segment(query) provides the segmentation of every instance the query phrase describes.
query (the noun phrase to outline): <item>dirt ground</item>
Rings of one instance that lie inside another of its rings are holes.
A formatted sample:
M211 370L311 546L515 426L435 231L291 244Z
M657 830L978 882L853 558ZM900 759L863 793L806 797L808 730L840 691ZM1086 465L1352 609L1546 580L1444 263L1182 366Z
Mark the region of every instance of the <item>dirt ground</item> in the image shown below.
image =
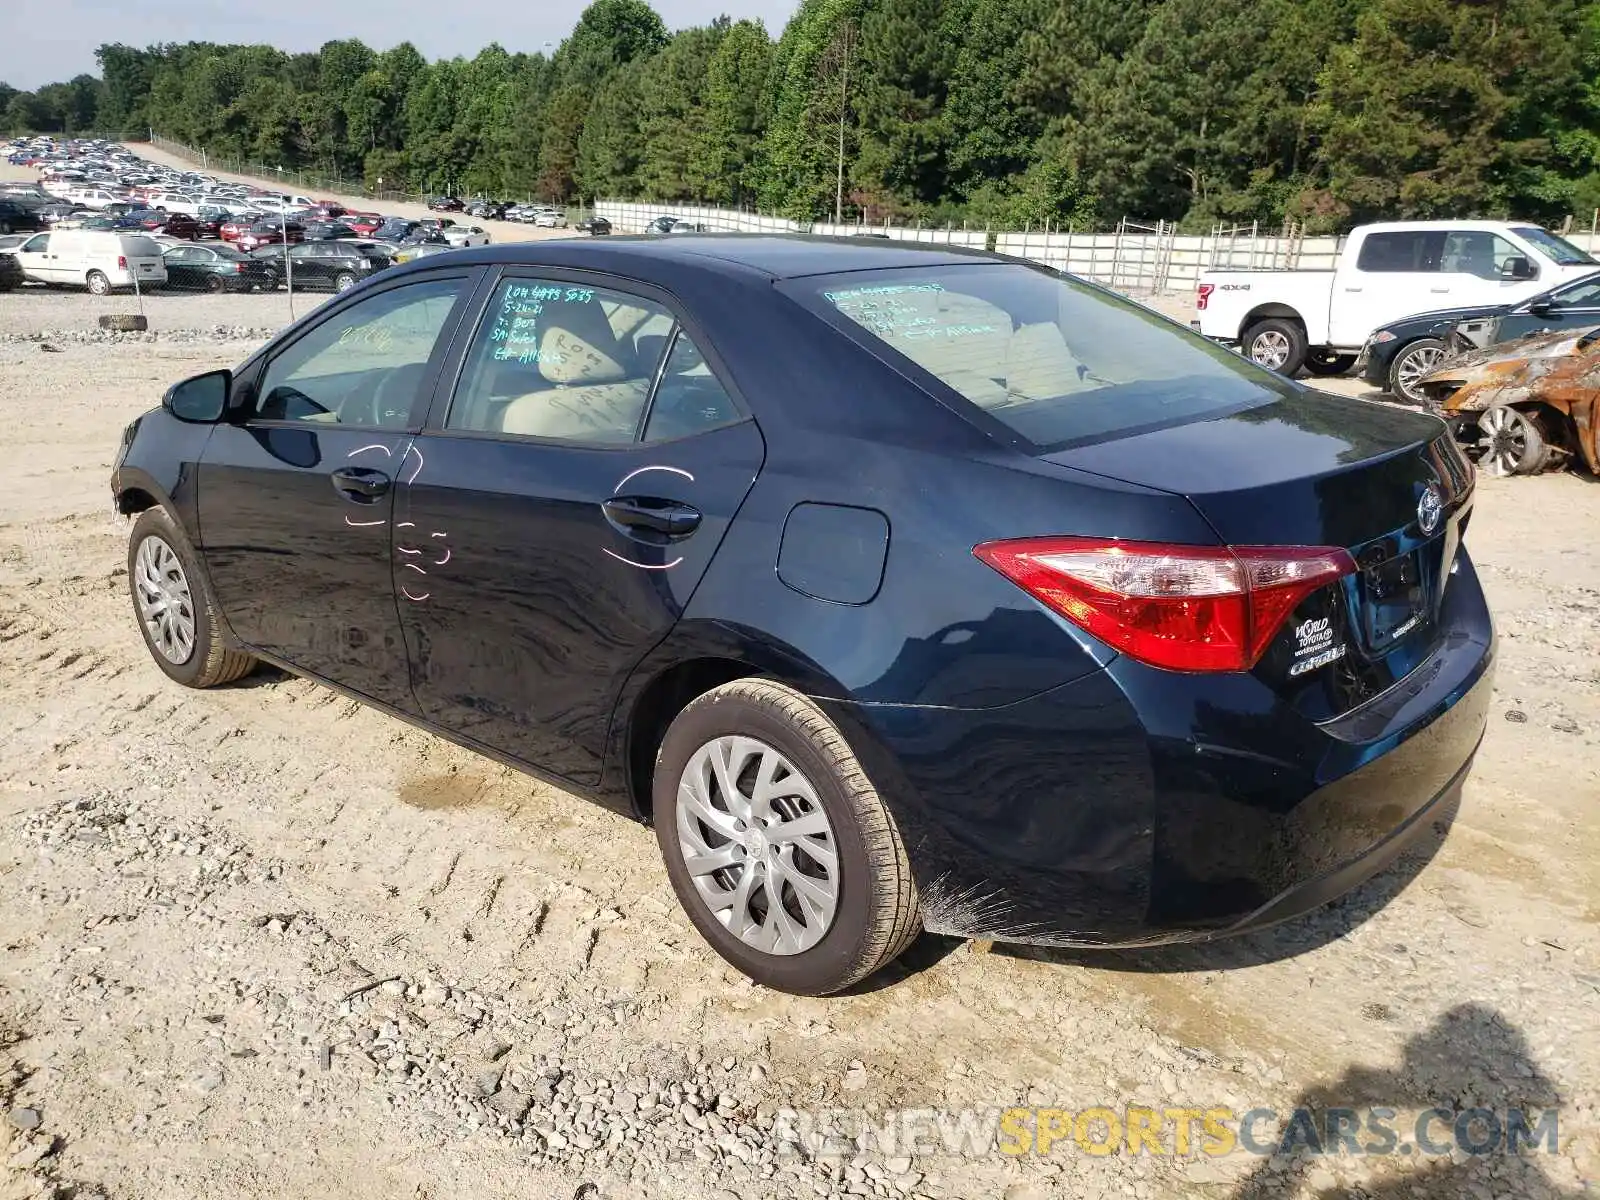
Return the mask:
M0 1200L49 1195L144 1197L708 1198L846 1196L966 1198L1370 1196L1578 1196L1599 1180L1600 1012L1600 618L1600 483L1569 474L1482 482L1469 542L1497 614L1502 652L1489 731L1454 824L1440 824L1419 852L1332 908L1273 931L1206 948L1110 954L996 950L926 936L892 969L845 997L799 1000L754 988L712 956L677 909L649 831L296 678L269 671L204 694L171 685L146 657L126 594L126 522L110 512L108 474L120 429L179 377L241 360L253 343L211 332L212 296L173 302L156 340L97 344L23 337L84 326L69 296L0 296L0 939ZM1520 1157L1201 1154L1089 1154L1069 1138L1042 1156L810 1144L780 1109L945 1112L1132 1105L1290 1112L1296 1105L1560 1109L1558 1153ZM238 297L227 324L271 326L270 297Z

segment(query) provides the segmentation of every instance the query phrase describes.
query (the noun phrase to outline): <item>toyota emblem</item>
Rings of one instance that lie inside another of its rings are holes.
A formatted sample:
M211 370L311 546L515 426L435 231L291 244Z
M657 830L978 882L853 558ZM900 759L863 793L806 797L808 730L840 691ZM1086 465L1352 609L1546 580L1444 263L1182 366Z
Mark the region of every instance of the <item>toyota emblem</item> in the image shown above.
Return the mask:
M1424 490L1418 503L1417 512L1418 523L1423 534L1430 535L1437 529L1443 513L1444 503L1442 495L1437 485L1430 483Z

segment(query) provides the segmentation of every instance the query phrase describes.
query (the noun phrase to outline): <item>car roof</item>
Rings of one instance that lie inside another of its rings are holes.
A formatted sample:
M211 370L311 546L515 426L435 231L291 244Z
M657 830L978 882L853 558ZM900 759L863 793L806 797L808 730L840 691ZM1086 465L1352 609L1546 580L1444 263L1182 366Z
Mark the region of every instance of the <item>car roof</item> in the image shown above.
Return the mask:
M1480 230L1493 231L1517 228L1540 227L1539 222L1530 220L1452 219L1420 220L1369 224L1363 227L1365 232L1422 232L1444 230Z
M912 243L803 235L715 234L665 237L616 237L599 244L588 240L566 239L509 243L463 250L455 261L502 265L586 267L656 277L674 267L727 272L753 272L779 279L848 272L1009 261L980 251Z

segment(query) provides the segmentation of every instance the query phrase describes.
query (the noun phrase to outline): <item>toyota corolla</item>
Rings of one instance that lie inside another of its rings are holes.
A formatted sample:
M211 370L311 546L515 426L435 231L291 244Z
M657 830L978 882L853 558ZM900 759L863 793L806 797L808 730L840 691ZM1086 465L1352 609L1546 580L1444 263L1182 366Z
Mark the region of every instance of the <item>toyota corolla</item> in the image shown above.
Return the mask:
M845 988L893 959L920 930L1059 945L1124 946L1216 937L1293 917L1346 891L1384 865L1460 791L1484 728L1494 648L1491 619L1463 541L1474 499L1472 470L1435 417L1304 390L1124 299L1066 276L994 256L857 240L696 236L483 246L385 271L318 308L237 367L184 380L126 431L111 480L118 510L135 515L128 554L134 616L159 669L192 688L229 683L264 661L301 674L654 826L672 887L714 950L762 984L808 994Z

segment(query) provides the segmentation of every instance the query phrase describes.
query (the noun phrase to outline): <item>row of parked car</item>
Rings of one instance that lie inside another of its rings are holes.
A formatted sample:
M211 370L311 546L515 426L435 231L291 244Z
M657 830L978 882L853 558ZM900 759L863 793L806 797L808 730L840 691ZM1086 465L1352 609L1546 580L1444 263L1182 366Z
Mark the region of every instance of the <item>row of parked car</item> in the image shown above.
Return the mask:
M38 185L6 185L0 192L0 284L0 289L31 283L85 287L97 294L136 287L190 287L221 291L313 286L344 290L379 269L423 255L490 242L483 227L442 215L420 220L351 210L334 201L269 191L147 162L120 146L96 140L60 141L35 137L14 141L5 149L10 162L39 169Z

